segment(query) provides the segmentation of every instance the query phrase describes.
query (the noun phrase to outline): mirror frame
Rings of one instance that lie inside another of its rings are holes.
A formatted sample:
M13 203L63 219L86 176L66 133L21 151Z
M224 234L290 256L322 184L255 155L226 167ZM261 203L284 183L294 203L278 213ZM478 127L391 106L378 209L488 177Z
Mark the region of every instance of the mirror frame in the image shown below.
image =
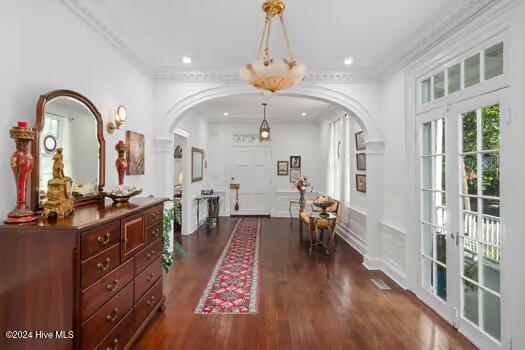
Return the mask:
M103 134L103 121L100 113L94 104L86 97L74 91L62 89L63 90L56 90L40 96L36 108L36 122L34 128L36 135L36 139L32 143L31 147L34 163L31 175L31 209L37 213L43 208L39 206L40 176L40 152L41 132L44 126L45 110L46 104L59 97L68 97L76 100L84 105L91 112L95 119L97 124L97 137L99 144L99 191L102 191L105 184L105 140ZM75 199L75 205L77 206L94 203L104 199L104 196L95 196Z
M198 148L192 147L191 152L191 171L192 183L202 181L204 176L203 172L204 156L204 150ZM195 163L194 154L198 153L201 154L201 162L200 166L201 172L200 177L196 177L194 173L194 165L195 167L194 161Z

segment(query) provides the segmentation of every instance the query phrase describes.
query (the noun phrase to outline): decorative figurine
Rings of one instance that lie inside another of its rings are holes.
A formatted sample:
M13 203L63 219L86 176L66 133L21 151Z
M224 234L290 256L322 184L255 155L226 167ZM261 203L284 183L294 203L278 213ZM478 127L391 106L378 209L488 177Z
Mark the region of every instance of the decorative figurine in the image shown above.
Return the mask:
M10 160L12 169L16 184L17 192L17 205L15 209L9 213L5 223L21 223L35 221L37 217L34 212L28 209L26 203L27 197L26 192L28 181L33 165L33 158L31 154L28 150L28 145L30 141L34 141L36 136L35 131L27 127L27 122L18 122L17 126L13 127L10 131L10 137L15 140L16 146L16 150L12 155Z
M123 185L127 167L128 166L127 161L125 154L127 150L127 145L122 141L118 141L118 142L115 147L115 149L118 153L118 157L115 162L116 168L117 169L119 185Z
M44 204L44 208L41 215L45 218L52 216L56 216L58 218L63 218L73 213L74 207L74 203L72 193L72 179L69 177L64 175L64 170L62 148L57 148L55 155L53 157L53 179L48 181L48 186L47 199Z

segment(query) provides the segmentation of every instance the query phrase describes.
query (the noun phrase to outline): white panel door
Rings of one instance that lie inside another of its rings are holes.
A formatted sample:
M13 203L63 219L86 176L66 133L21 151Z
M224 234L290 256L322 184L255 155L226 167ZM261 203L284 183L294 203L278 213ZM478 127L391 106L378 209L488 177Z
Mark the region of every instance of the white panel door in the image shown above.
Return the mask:
M231 194L231 215L270 215L270 193L271 189L270 154L270 147L237 147L233 146L231 156L232 172L231 174L232 182L240 184L239 195L239 210L235 210L236 198L236 192L234 189Z

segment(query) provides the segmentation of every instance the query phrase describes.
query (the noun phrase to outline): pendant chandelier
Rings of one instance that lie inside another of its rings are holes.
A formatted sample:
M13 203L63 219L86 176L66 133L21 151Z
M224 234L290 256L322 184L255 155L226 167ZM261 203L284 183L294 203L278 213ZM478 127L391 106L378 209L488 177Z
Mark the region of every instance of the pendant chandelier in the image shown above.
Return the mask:
M244 65L241 69L241 77L252 85L258 89L275 92L289 88L304 79L306 72L306 66L302 63L296 61L293 56L284 21L284 15L285 5L282 0L265 0L261 8L266 14L263 32L255 62L251 64ZM288 58L275 59L270 56L269 45L272 21L276 15L279 19L281 25L288 52ZM261 59L262 53L264 55Z
M266 142L271 140L270 127L268 122L266 119L266 111L267 103L262 103L264 110L264 118L260 126L259 131L259 141L262 142Z

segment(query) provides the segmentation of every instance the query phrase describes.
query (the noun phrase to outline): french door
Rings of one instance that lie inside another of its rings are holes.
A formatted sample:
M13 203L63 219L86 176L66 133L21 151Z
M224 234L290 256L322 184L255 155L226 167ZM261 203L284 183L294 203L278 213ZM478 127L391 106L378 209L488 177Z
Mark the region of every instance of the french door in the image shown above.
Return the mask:
M503 110L505 106L504 93L496 92L457 103L445 109L438 109L418 116L418 150L420 247L419 279L416 294L426 303L482 349L500 348L507 334L502 334L501 322L505 304L505 291L501 284L504 207L500 182L501 155L500 146L504 136Z

